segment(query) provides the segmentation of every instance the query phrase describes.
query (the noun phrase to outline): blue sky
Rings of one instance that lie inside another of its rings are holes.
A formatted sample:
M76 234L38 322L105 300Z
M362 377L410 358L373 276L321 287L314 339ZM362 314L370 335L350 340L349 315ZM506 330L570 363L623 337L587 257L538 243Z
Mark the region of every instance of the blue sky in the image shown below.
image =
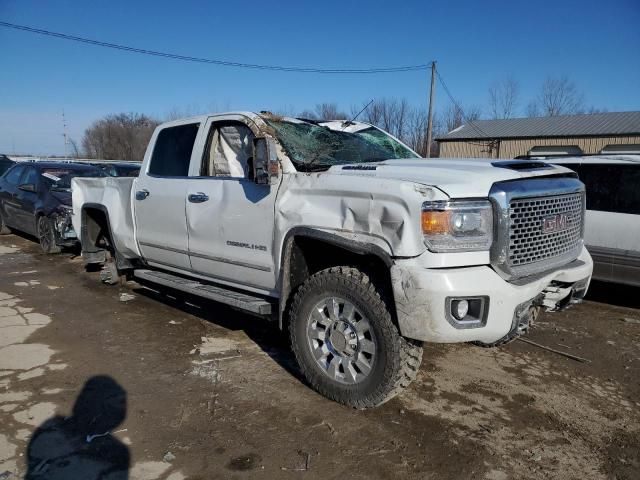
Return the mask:
M109 42L193 56L267 64L354 68L425 63L435 59L448 87L462 104L481 106L487 115L487 89L492 82L510 74L520 81L522 110L547 75L568 75L584 93L588 104L611 111L640 110L640 0L472 1L288 1L270 2L140 1L62 1L0 0L0 20ZM63 152L61 111L66 113L69 134L79 142L85 127L106 113L141 112L161 117L171 110L283 110L297 112L321 102L336 102L348 111L351 105L382 97L406 98L413 106L427 103L428 72L416 72L370 75L326 75L259 71L211 66L138 55L0 28L0 152L50 154ZM436 95L436 110L446 108L448 101L440 87Z

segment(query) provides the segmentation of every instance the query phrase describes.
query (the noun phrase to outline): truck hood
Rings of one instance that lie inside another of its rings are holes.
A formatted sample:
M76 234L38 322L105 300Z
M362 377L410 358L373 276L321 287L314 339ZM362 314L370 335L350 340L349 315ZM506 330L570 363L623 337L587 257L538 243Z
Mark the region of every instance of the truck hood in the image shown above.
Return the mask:
M326 172L330 174L364 176L408 181L436 187L452 198L487 197L494 182L542 176L572 173L570 169L540 162L535 162L488 159L441 159L401 159L370 163L333 166Z

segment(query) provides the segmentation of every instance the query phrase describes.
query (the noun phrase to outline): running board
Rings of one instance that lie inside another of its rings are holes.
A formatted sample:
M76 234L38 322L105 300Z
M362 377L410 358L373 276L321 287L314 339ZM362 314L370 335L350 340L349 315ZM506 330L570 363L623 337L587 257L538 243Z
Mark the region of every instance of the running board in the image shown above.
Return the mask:
M145 269L134 270L133 277L168 287L200 297L208 299L257 314L262 315L270 315L272 312L272 304L260 297L250 295L211 285L163 272Z

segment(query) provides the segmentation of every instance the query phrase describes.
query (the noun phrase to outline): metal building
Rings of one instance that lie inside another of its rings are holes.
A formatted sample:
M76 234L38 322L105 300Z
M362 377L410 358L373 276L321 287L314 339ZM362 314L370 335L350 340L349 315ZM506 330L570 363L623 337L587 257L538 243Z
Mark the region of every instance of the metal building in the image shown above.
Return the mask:
M601 153L631 153L640 154L640 110L631 112L617 112L549 117L521 118L498 120L477 120L461 126L436 139L439 143L440 157L472 157L513 158L520 155L594 154Z

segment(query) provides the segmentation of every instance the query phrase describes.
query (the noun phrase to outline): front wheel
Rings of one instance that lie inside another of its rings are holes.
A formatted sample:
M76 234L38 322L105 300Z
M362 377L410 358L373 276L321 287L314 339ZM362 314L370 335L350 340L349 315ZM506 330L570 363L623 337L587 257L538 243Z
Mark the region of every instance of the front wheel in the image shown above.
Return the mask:
M56 244L55 237L55 233L52 220L45 216L39 216L37 224L37 232L40 245L43 252L47 254L61 253L61 248Z
M393 322L390 311L380 292L366 274L355 268L347 267L333 267L314 274L299 288L292 302L290 312L290 335L292 348L303 376L316 391L333 400L357 408L367 408L379 405L394 397L414 379L417 374L422 358L422 347L420 343L404 339Z

